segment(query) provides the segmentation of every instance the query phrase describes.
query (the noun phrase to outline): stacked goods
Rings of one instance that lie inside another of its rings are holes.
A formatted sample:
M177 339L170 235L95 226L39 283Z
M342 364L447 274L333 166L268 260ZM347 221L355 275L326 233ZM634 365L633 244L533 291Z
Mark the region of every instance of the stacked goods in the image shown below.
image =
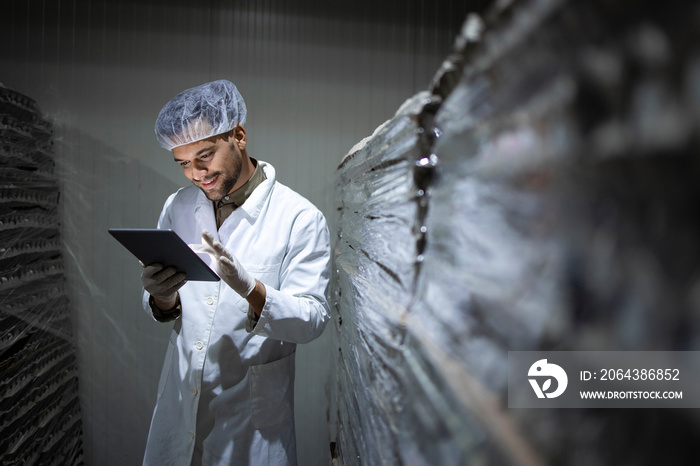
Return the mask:
M59 193L52 153L52 127L42 117L34 100L0 85L0 463L5 465L44 464L82 464L82 434L75 349L73 345L68 299L66 295L58 212Z
M694 209L700 196L698 153L700 149L700 8L679 2L643 5L634 2L541 0L497 3L481 17L470 15L452 53L429 86L345 158L337 171L340 196L334 291L339 348L337 368L337 460L345 465L374 464L451 465L474 464L637 464L698 464L698 415L694 409L515 409L508 406L508 357L514 351L697 351L700 347L700 221Z

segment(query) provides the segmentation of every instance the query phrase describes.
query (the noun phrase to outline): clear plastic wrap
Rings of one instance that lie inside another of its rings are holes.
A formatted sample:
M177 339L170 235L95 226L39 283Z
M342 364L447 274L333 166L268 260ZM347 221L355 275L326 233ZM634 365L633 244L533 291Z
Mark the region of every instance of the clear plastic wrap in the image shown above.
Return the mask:
M57 210L59 194L52 155L51 128L41 117L32 99L0 86L0 395L0 462L5 465L24 464L82 464L80 405L78 401L77 368L71 328L69 304L64 285L64 272Z
M632 18L624 7L606 2L581 3L554 1L498 2L481 22L472 16L468 21L486 29L482 35L463 36L432 82L433 103L394 117L349 154L338 170L340 201L336 258L336 306L338 313L338 455L343 464L525 464L619 464L621 458L632 464L697 464L698 416L692 411L507 409L507 366L509 350L699 350L698 277L700 273L700 225L692 208L699 193L697 179L698 121L698 23L675 4L661 15L653 8L640 8Z
M417 154L419 135L414 111L410 114L399 114L379 128L374 135L353 149L340 166L339 192L342 203L340 209L340 233L336 243L337 288L343 292L338 298L341 358L336 369L341 396L338 435L343 457L360 458L367 464L390 464L398 452L381 447L396 444L394 430L381 413L386 410L395 414L402 410L403 400L400 396L402 381L397 379L391 369L400 359L402 319L410 303L414 274L415 242L412 230L417 208L413 198L413 185L410 167ZM427 96L420 96L415 101L422 107Z

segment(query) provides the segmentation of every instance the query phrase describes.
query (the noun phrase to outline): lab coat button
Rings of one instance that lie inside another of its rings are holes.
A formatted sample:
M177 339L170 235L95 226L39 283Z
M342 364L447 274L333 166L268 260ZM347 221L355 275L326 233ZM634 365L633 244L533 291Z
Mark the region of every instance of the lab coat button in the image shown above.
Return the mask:
M211 305L215 302L214 301L213 297L209 296L211 297L207 297L206 302L206 304Z
M202 342L201 341L197 341L195 344L195 346L197 350L201 350L203 347L204 346Z
M198 391L196 387L195 387L193 388L192 388L191 392L193 396L196 396Z
M193 439L194 439L194 432L190 431L189 434L190 438Z

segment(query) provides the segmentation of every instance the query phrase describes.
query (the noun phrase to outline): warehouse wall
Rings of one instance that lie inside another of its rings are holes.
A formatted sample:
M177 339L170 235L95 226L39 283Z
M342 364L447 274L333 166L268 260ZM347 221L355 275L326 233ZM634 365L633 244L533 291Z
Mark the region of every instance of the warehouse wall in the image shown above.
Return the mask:
M659 5L600 0L586 2L543 0L498 3L481 17L470 17L453 53L424 92L414 95L388 120L349 152L336 171L339 197L334 300L339 347L336 368L337 458L344 466L370 464L453 465L475 464L562 465L693 465L699 462L700 419L697 409L516 409L509 406L509 351L700 351L700 222L696 210L700 193L700 112L700 8L680 1Z
M337 5L320 1L137 1L133 0L69 1L7 0L0 7L0 82L34 98L54 125L64 251L80 371L80 388L85 440L85 457L87 464L138 464L142 455L169 328L152 322L139 308L139 265L105 233L108 227L153 227L166 196L187 183L168 153L159 148L153 136L153 121L162 105L180 90L214 79L227 78L237 83L249 106L248 129L250 155L275 164L280 180L310 199L323 210L334 230L334 171L340 158L354 143L387 118L404 99L425 86L449 48L467 12L482 2L442 1L438 7L425 0L375 2L363 1ZM330 387L326 381L334 352L331 330L317 342L298 348L297 425L301 464L328 464L327 398Z

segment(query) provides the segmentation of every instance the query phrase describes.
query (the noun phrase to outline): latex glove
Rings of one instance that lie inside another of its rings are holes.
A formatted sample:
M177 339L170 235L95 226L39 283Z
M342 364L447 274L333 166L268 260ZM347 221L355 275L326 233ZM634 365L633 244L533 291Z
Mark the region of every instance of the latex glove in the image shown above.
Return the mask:
M172 267L164 268L162 264L152 264L148 266L145 266L141 274L141 280L144 288L153 298L167 303L176 300L177 292L186 282L186 274L182 273L177 273L176 269Z
M214 270L224 282L240 295L244 298L248 297L255 287L256 283L255 279L249 274L245 270L235 256L226 249L219 241L215 240L208 231L204 230L202 233L203 244L190 246L195 252L202 253L208 253L211 257Z

